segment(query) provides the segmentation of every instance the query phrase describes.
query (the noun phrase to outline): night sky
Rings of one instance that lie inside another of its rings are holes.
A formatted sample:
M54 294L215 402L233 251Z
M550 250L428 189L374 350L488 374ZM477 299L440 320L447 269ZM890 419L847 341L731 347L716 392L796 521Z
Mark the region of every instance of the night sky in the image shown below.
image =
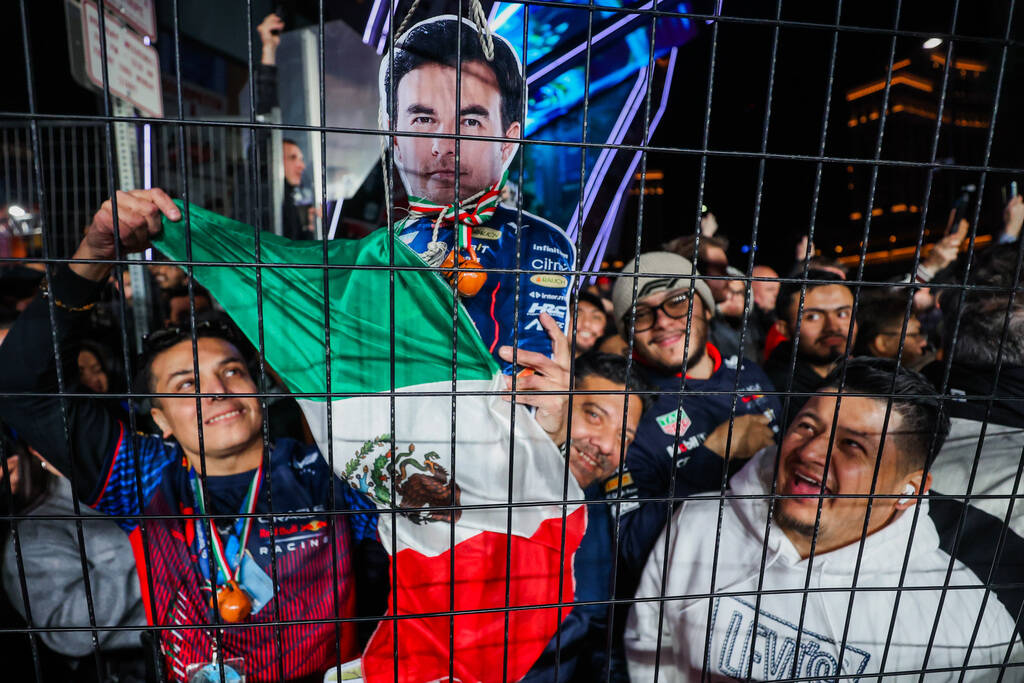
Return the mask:
M746 268L743 246L751 244L756 208L760 199L756 260L786 271L792 263L794 245L810 224L817 163L781 158L764 162L762 186L757 192L761 161L741 155L761 151L775 25L770 23L780 5L766 0L723 0L723 15L744 20L719 22L708 147L730 155L710 155L707 160L704 202L718 217L722 232L733 242L730 253L735 265ZM669 106L651 144L685 151L649 154L648 168L662 171L664 193L646 199L642 244L645 250L694 229L713 28L703 24L697 37L681 49ZM781 3L781 20L819 26L783 26L779 29L769 130L765 150L774 155L818 155L837 3L818 0L787 0ZM987 63L987 71L961 95L990 116L1001 56L1008 3L956 3L952 0L909 0L901 3L898 30L904 34L897 39L894 59L928 60L921 44L927 35L955 33L954 56ZM897 2L847 2L843 3L841 24L883 31L839 33L825 155L866 158L873 155L878 125L849 128L851 105L844 96L850 89L885 77ZM29 3L39 111L99 113L98 97L73 83L68 76L62 3L46 0ZM850 213L865 211L870 165L857 165L858 194L848 191L852 179L844 163L822 163L819 205L815 219L817 247L832 256L838 244L845 254L856 253L865 224L849 220ZM1019 11L1010 38L991 162L996 167L1021 168L1024 143L1017 122L1024 118L1024 99L1020 93L1024 63ZM6 70L0 111L27 111L17 3L4 3L2 15L8 59L19 67ZM918 121L910 136L893 115L880 152L883 159L929 161L934 121ZM938 157L952 163L981 164L987 132L944 126ZM942 223L956 189L962 182L979 182L979 173L935 172L927 228ZM924 205L924 171L895 169L879 175L879 203L885 187L899 184L908 204ZM874 220L868 245L891 235L895 245L913 244L921 227L919 214L901 221ZM982 206L981 232L991 232L998 221L1000 189L1012 178L990 173ZM632 257L637 221L637 198L626 204L620 250L608 259ZM357 24L371 3L347 3L340 9L328 1L329 14ZM314 21L317 2L292 3L299 24L304 12ZM908 69L941 83L941 68L926 72L916 66ZM711 12L716 2L696 0L693 11ZM933 52L945 53L948 42Z
M761 152L774 29L773 25L721 22L718 35L708 147L714 151ZM767 153L783 155L817 155L820 147L833 30L785 26L779 30ZM783 269L791 265L795 243L809 227L817 163L779 159L765 162L758 230L759 253L756 260ZM866 130L848 128L847 90L885 77L892 38L886 34L841 32L839 36L825 155L869 158L874 151L878 125ZM740 247L751 242L760 167L759 159L708 157L704 203L718 216L721 229L732 240L731 256L736 265L747 266ZM680 62L688 67L678 71L666 120L653 137L654 146L701 149L713 31L709 25L700 36L680 50ZM653 224L644 226L644 249L652 248L676 234L692 232L697 201L700 155L651 153L648 167L665 170L663 208L656 199L649 209ZM834 256L835 244L858 248L864 222L850 223L851 197L847 189L846 164L824 163L816 227L816 246ZM1010 46L991 160L993 166L1022 168L1023 139L1018 130L1022 112L1021 81L1023 49ZM951 32L953 1L904 1L898 30L942 35ZM965 36L1002 39L1006 26L1005 3L960 3L956 32ZM973 87L990 115L1002 46L963 40L954 42L955 55L986 61L990 69ZM929 161L935 121L921 122L926 134L909 146L896 128L887 125L880 158ZM896 3L845 2L841 19L843 25L892 30ZM835 20L835 2L786 2L782 3L781 20L831 25ZM941 170L934 178L929 225L946 219L953 184L958 188L962 178ZM777 3L727 0L722 11L732 17L774 19ZM991 228L999 213L999 188L1008 178L991 174L983 207L982 230ZM952 136L969 135L969 150L953 156L956 163L981 164L986 132L953 130ZM898 37L894 60L925 58L921 36ZM901 244L914 242L919 231L919 215L908 235L898 235ZM924 182L917 182L919 173L913 177L918 203L923 203ZM939 156L957 141L948 141L945 126ZM941 84L941 69L922 74ZM883 182L898 182L901 171L893 171ZM867 178L870 165L857 169ZM1020 29L1011 32L1011 39L1020 38Z

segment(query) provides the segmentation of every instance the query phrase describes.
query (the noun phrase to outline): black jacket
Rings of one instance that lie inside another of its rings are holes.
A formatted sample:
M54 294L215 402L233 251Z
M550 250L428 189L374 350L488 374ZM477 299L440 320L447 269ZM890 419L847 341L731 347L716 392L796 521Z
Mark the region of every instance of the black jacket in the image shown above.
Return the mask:
M824 378L816 372L811 365L797 358L795 368L791 369L794 346L792 340L787 340L777 346L764 364L764 370L777 390L781 392L791 391L791 396L780 397L785 413L782 417L783 430L788 426L792 419L809 399L808 393L817 391Z

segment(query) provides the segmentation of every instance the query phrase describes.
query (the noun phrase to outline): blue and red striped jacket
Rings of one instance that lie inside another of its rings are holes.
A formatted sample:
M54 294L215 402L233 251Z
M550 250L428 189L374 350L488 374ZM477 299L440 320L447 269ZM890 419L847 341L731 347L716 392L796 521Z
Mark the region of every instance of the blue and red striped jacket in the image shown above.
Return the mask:
M350 549L366 538L376 539L376 514L329 515L331 482L335 483L337 510L370 509L364 499L334 477L316 448L285 439L278 441L270 454L269 484L262 487L250 536L246 547L259 566L278 583L277 597L238 627L226 627L222 633L222 656L244 658L248 681L270 681L294 679L324 672L335 661L353 659L359 654L354 623L340 623L337 644L332 619L355 616L355 584ZM161 636L168 672L176 679L185 680L187 665L212 658L212 632L191 626L212 623L210 589L202 570L210 566L205 534L195 532L203 518L145 519L145 543L142 524L133 515L193 515L196 511L189 484L187 464L177 444L151 436L122 437L104 468L103 486L86 503L101 512L126 518L117 521L131 539L150 624L169 627ZM207 478L211 514L233 514L239 510L253 473ZM282 621L313 621L325 623L251 627L255 624ZM136 470L142 482L141 507L136 482ZM270 515L269 493L272 497L276 515Z
M63 304L55 310L56 329L52 331L47 303L40 295L26 308L0 349L0 418L70 479L80 500L113 517L131 537L149 621L157 626L170 678L183 681L189 664L209 662L212 654L210 592L202 570L207 551L197 533L186 461L178 444L153 436L133 434L94 397L73 396L59 399L53 337L58 341L65 378L77 376L74 342L88 330L88 305L98 299L103 284L82 279L64 265L54 270L50 291ZM386 561L376 533L376 516L360 495L336 478L317 449L283 438L272 447L247 548L258 565L276 581L277 596L239 625L223 627L223 657L244 657L248 682L317 678L337 660L346 661L359 655L355 622L339 623L336 635L334 620L357 616L357 600L370 617L382 613L387 589ZM253 473L207 478L208 513L227 516L228 527L240 510Z

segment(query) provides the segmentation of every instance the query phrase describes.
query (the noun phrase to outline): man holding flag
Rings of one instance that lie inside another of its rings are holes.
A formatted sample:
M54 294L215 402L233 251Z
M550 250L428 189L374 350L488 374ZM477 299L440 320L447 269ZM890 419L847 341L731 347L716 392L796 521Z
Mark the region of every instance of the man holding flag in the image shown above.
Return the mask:
M553 440L521 405L511 413L499 395L506 381L462 310L453 336L450 289L434 272L396 270L394 334L379 324L393 313L371 295L388 291L388 251L399 267L412 265L416 256L382 232L359 242L331 243L331 263L372 267L329 270L331 356L331 393L357 394L334 412L334 444L325 441L327 415L323 283L320 269L275 267L263 269L265 356L293 390L314 395L301 400L323 452L333 446L334 472L353 487L333 487L338 509L364 510L360 489L383 510L380 538L394 557L390 609L398 617L455 610L455 618L429 617L382 622L362 655L365 680L391 680L397 659L400 680L433 680L452 667L463 680L500 680L505 660L508 680L518 680L534 662L558 628L558 609L547 605L574 600L573 557L585 530L585 509L576 503L584 497L568 471ZM204 667L230 666L254 681L314 679L334 662L356 656L354 627L341 623L337 644L331 617L357 617L356 602L376 588L359 583L378 538L367 514L328 515L333 480L317 451L284 439L263 458L262 413L238 340L221 326L201 325L194 330L170 329L150 335L138 374L142 390L167 395L154 399L151 414L165 438L135 436L88 401L68 399L73 452L66 445L56 397L4 398L0 412L62 471L75 473L78 496L89 505L113 515L183 515L187 518L147 520L149 545L137 520L121 521L133 542L150 622L166 627L161 644L171 678L184 682ZM3 345L3 394L56 391L46 297L54 301L59 346L67 349L108 277L116 238L127 252L145 249L165 225L157 246L180 259L189 225L195 261L254 261L255 230L193 207L188 219L160 189L117 194L118 224L110 200L98 212L70 266L61 266ZM196 266L194 270L253 340L258 329L253 267ZM552 318L540 317L555 343L557 360L523 349L519 353L537 387L567 389L568 344ZM262 235L264 262L316 263L321 246ZM564 426L566 396L522 396ZM389 430L389 367L394 363L394 439ZM452 394L452 357L458 352L455 398L437 398L440 388ZM273 627L251 627L266 620L282 620L280 641ZM452 403L457 402L457 435L450 443ZM241 630L201 628L227 622L245 625ZM311 538L289 543L295 529ZM238 517L207 520L194 514ZM274 490L273 516L269 507L268 489ZM196 383L204 395L196 410ZM199 364L193 366L193 332ZM445 646L451 628L455 648Z
M558 448L566 434L569 348L564 333L574 251L564 232L543 220L498 206L497 200L520 133L522 75L518 60L507 42L493 37L493 55L481 54L480 37L473 24L445 16L416 26L397 39L394 59L386 58L381 77L385 103L394 86L394 109L384 106L384 119L395 116L394 157L411 197L409 218L358 241L328 242L324 277L324 244L291 242L191 206L182 221L166 220L157 247L175 259L185 259L189 240L193 261L223 264L193 267L195 274L253 341L263 324L266 360L296 395L322 453L331 453L335 473L378 505L380 538L392 557L391 619L378 626L361 659L366 681L519 680L536 661L569 611L551 606L575 600L574 559L586 527L584 496ZM456 156L453 134L504 137L503 142L460 140ZM516 380L516 406L506 403L515 372ZM262 312L253 305L262 291ZM258 262L268 267L234 265Z
M361 657L366 681L519 680L534 663L568 611L551 606L574 601L574 555L586 528L584 497L557 446L565 439L569 349L558 323L566 320L568 290L574 251L563 232L543 221L498 207L496 201L515 143L465 142L465 166L435 140L428 159L403 143L394 152L403 174L422 180L411 188L413 214L393 231L384 229L356 242L334 241L326 245L328 270L308 267L324 264L323 245L258 234L254 229L193 206L180 213L158 192L117 196L132 210L121 214L121 240L128 251L147 247L157 207L164 213L163 233L153 244L174 259L195 261L192 273L213 294L252 342L262 341L266 361L297 395L321 452L330 456L336 474L381 509L378 533L392 559L390 619L378 627ZM409 64L392 78L408 126L438 126L421 132L488 134L485 124L499 122L504 137L519 137L518 102L508 99L522 87L519 63L508 44L496 38L493 59L474 59L466 43L449 49L462 52L462 105L451 107L456 68L433 57ZM251 601L262 591L241 579L230 562L223 578L228 603ZM522 395L512 407L502 400L519 366L532 370L517 377L517 390L564 392ZM445 16L440 34L428 34L435 45L458 33L459 21ZM415 84L419 78L428 91L440 88L448 97L429 100ZM104 246L110 251L117 232L108 218ZM194 422L191 440L216 425ZM131 198L147 203L141 225ZM171 374L204 373L202 354L198 371L180 367ZM475 28L467 23L460 30L479 41ZM191 487L197 510L203 488Z
M359 655L355 623L332 624L330 619L380 615L387 594L386 561L367 502L337 480L315 448L287 439L276 440L264 453L262 407L237 334L221 323L159 330L148 336L136 379L142 392L162 394L152 400L151 414L162 435L132 435L130 427L89 397L57 398L58 376L53 340L57 340L66 379L75 363L73 348L108 280L118 238L126 251L143 250L160 228L160 214L180 220L181 212L161 190L118 192L118 226L109 201L97 212L70 265L57 266L0 348L0 416L71 480L81 502L116 518L131 540L149 624L157 624L165 674L172 681L220 680L218 665L225 666L226 681L243 674L248 681L320 681L326 667ZM51 332L50 301L57 329Z

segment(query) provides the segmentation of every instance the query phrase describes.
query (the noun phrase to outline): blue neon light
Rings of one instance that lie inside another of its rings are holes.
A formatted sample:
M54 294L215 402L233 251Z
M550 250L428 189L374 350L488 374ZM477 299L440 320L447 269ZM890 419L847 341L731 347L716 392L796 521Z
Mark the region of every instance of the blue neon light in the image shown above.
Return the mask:
M531 81L525 133L527 137L579 105L584 99L586 49L582 49L587 38L588 12L566 7L530 7L526 50L523 50L523 29L526 8L519 3L495 3L492 9L491 29L509 41L525 59L527 79ZM648 64L650 53L650 19L645 15L625 14L615 11L614 7L637 7L656 6L667 11L688 12L688 3L669 0L607 0L603 4L608 10L594 12L593 23L594 30L590 53L591 66L589 96L594 96L620 83ZM655 59L663 56L673 47L684 44L697 33L688 18L659 18L655 39ZM550 54L573 55L562 63L550 58ZM572 0L587 5L589 0Z

